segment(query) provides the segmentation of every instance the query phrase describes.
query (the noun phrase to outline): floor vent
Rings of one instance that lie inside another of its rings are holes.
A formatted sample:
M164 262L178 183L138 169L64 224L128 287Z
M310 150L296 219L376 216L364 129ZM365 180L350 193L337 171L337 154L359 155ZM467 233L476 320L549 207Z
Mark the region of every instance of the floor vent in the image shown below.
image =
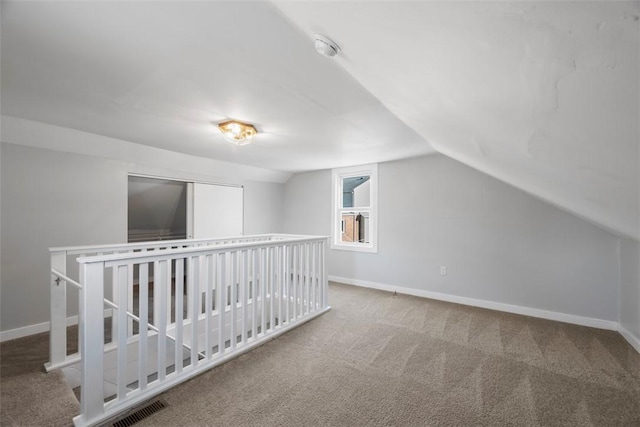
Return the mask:
M162 400L156 400L151 402L118 420L109 425L112 427L126 427L131 426L155 413L168 406L168 404Z

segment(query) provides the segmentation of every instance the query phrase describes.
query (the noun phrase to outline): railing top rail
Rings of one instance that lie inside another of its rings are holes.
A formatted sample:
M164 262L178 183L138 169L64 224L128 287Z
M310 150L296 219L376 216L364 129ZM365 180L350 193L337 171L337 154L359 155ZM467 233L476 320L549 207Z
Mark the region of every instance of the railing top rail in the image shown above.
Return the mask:
M185 248L169 249L159 252L141 252L79 257L76 261L81 264L101 263L103 262L110 266L122 265L134 260L138 263L161 260L180 258L180 255L189 255L193 256L225 252L236 249L246 249L272 246L282 244L292 244L327 240L328 236L315 236L273 235L278 239L274 240L252 241L212 246L194 246Z
M66 252L70 255L75 255L87 253L113 251L141 249L159 247L195 244L209 242L216 242L230 240L244 240L262 238L278 239L282 237L288 237L292 235L278 234L258 234L260 235L231 236L220 238L188 239L166 240L159 240L144 242L127 243L117 244L91 245L62 247L53 247L49 248L49 252Z

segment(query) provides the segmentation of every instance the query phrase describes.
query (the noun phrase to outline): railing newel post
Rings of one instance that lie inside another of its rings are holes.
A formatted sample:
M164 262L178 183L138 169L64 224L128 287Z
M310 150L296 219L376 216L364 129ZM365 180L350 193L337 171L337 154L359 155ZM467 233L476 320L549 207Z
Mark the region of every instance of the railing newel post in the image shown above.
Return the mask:
M51 273L50 274L50 331L49 362L45 366L47 370L53 369L66 360L67 356L67 293L66 291L67 283ZM66 267L67 251L53 251L50 255L50 270L56 270L66 275Z
M104 412L103 380L104 366L104 322L103 318L104 296L104 262L82 263L80 299L80 351L82 356L81 363L81 413L80 418L86 424L95 419L99 419Z

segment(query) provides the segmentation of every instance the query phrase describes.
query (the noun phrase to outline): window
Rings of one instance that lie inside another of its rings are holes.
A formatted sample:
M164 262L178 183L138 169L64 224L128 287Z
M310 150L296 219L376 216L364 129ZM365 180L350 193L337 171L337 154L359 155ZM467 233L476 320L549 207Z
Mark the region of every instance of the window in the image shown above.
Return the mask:
M369 252L377 252L377 164L335 169L332 172L333 217L332 222L332 248L336 249Z

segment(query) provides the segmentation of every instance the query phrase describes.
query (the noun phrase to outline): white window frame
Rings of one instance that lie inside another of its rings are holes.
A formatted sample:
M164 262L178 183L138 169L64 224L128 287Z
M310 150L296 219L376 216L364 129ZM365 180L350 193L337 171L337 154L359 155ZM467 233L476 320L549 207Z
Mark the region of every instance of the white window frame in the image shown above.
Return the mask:
M374 253L378 252L377 244L378 238L378 164L369 164L358 166L332 169L332 230L331 249ZM348 211L369 212L369 243L351 242L341 242L342 226L342 213ZM344 178L356 177L359 176L370 176L370 207L363 207L343 208L343 189L342 182Z

